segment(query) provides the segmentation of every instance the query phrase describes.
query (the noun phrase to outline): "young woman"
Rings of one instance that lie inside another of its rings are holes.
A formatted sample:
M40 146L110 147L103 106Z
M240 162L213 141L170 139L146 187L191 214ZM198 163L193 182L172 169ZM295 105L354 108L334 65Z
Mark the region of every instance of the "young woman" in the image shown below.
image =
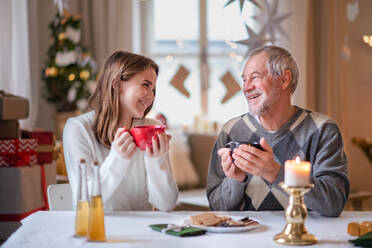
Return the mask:
M73 192L73 203L76 204L78 165L81 158L86 160L88 175L88 186L90 186L93 172L91 166L93 160L97 160L100 165L100 176L103 202L105 210L151 210L155 208L164 211L170 210L174 207L178 197L178 188L172 176L168 153L169 147L169 137L165 132L157 134L158 141L153 137L152 147L147 147L147 151L142 151L137 148L130 133L124 130L136 126L160 124L155 120L144 117L150 111L155 97L158 66L150 59L143 56L121 51L117 51L107 59L98 81L96 90L88 102L93 111L69 119L64 127L63 142L65 159L69 181Z

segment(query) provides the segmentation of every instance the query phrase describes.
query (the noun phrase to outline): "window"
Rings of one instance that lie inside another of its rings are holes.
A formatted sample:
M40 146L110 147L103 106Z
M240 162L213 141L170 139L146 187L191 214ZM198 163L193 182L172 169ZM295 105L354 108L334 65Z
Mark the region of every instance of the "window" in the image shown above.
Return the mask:
M153 42L150 56L160 65L160 72L157 83L157 95L154 106L153 112L160 112L166 115L171 125L192 125L196 116L201 116L211 122L215 121L222 123L233 117L243 114L247 111L247 104L242 92L238 93L224 104L220 104L227 90L220 79L229 70L237 82L241 85L241 74L244 55L248 49L244 46L238 45L230 41L245 39L247 35L243 21L252 15L253 8L247 1L241 15L238 1L224 8L227 0L153 0ZM183 84L190 94L189 98L183 95L169 83L181 65L190 71Z

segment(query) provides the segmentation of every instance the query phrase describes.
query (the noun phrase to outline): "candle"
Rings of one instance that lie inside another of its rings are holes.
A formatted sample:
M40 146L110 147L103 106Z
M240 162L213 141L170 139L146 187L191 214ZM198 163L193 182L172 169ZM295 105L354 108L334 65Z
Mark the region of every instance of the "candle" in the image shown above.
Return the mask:
M289 186L305 186L309 184L309 177L311 164L307 161L301 161L299 157L295 157L297 158L294 160L287 160L285 163L285 184Z

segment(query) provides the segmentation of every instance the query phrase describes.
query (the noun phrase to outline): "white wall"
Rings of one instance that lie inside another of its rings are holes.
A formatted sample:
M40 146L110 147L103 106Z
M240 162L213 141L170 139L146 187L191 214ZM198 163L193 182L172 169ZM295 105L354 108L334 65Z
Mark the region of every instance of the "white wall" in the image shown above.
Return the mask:
M307 11L307 0L300 0L302 1L294 0L279 0L279 6L278 13L292 13L292 15L282 22L283 24L282 26L289 36L289 40L284 39L278 44L289 50L295 59L298 65L300 74L297 88L292 98L293 103L301 107L308 108L306 98L306 93L307 83L306 79L307 67L306 53L307 41L306 31Z

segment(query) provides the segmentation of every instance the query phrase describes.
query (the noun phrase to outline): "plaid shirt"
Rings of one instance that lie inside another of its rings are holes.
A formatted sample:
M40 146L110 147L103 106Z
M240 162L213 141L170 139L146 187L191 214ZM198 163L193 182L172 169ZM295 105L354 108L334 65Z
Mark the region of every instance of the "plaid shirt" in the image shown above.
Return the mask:
M342 211L347 199L349 191L349 182L347 170L347 159L343 149L343 143L341 134L336 122L324 115L303 109L296 106L297 110L288 122L275 132L269 132L262 127L255 117L248 113L239 117L233 118L224 125L218 137L212 152L207 184L207 192L210 208L216 210L232 211L237 210L283 210L288 204L288 195L277 185L284 180L284 164L286 160L299 156L301 160L310 161L312 166L310 174L310 179L315 188L305 195L305 203L309 210L313 210L327 216L338 216ZM265 138L272 148L275 160L281 167L276 179L272 184L261 177L255 176L247 173L247 179L243 182L239 182L233 179L226 177L222 169L220 158L216 152L230 141L241 141L258 142L261 137Z

